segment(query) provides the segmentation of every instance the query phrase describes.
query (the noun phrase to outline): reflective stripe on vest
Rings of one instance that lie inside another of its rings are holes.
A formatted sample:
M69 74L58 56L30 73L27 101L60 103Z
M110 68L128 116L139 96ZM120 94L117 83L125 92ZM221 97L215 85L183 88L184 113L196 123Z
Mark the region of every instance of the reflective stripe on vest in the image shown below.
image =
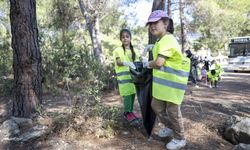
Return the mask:
M118 81L119 84L132 83L131 77L130 76L130 72L128 71L125 71L117 73Z
M121 84L132 83L132 80L130 79L126 79L128 80L118 80L118 83Z
M130 72L126 71L121 72L117 73L117 76L130 75Z
M190 72L186 72L181 70L177 70L167 66L163 66L159 69L162 71L169 73L174 74L178 76L187 77L188 79L189 73Z
M133 82L132 81L131 76L129 71L129 67L125 66L118 66L116 63L117 58L119 57L122 63L123 62L130 62L130 58L129 60L127 53L124 53L124 51L122 47L117 47L113 52L113 59L115 63L115 70L117 78L118 85L119 89L119 92L121 96L125 96L133 94L135 94L135 86Z
M183 84L175 82L169 80L163 79L157 77L153 77L153 82L166 86L173 88L179 89L182 90L186 90L187 86L187 84Z
M152 94L154 98L164 101L171 102L175 104L179 104L183 101L185 90L187 89L187 85L190 68L190 60L182 55L180 48L177 41L176 40L172 35L166 35L159 40L161 41L156 42L156 43L153 49L153 55L154 61L157 59L159 54L160 54L167 57L165 62L163 66L162 66L158 69L153 68L153 77Z

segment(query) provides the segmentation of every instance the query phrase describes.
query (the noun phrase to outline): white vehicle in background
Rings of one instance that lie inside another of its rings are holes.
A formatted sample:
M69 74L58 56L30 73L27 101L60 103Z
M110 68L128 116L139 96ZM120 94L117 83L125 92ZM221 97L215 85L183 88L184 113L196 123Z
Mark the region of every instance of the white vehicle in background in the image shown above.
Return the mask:
M250 71L250 36L246 36L242 37L239 37L231 38L228 45L229 52L228 67L229 70L240 71Z

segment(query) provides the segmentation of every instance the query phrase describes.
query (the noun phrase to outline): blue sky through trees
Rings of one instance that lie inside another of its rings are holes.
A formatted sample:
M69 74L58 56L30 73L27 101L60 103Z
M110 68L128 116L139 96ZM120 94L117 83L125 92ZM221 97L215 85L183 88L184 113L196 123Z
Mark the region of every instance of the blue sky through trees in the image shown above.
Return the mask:
M129 26L133 27L134 26L145 26L145 24L147 21L149 15L150 15L153 3L153 0L123 0L121 5L120 10L124 15L124 19L128 20ZM173 11L172 14L175 23L178 24L179 24L179 15L178 11Z

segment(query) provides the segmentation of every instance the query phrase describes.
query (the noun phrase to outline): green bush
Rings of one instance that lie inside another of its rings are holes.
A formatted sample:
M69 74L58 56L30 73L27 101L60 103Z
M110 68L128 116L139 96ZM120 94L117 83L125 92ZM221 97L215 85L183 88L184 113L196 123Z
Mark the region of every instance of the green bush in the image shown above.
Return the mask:
M65 80L69 80L73 81L75 80L79 80L86 83L93 82L98 82L98 85L102 88L109 86L111 81L113 80L113 66L108 65L108 66L101 64L96 58L92 56L91 52L91 48L86 45L81 45L76 42L78 37L78 33L69 33L65 35L63 41L60 34L51 36L45 33L41 34L41 49L43 61L43 65L45 80L45 84L54 87L60 82Z

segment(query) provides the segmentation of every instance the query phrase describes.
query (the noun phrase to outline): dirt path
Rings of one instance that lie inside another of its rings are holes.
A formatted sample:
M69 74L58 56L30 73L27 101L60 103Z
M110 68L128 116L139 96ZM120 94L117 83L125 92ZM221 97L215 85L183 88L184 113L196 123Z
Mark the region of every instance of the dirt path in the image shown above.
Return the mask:
M220 134L223 124L228 117L234 114L239 115L250 116L250 73L225 73L222 82L220 82L219 87L210 89L210 88L201 85L197 88L190 86L185 96L185 100L182 106L184 120L187 139L188 145L183 149L195 150L193 149L200 150L219 150L217 149L226 150L233 149L233 145L222 138ZM165 143L166 141L158 139L157 137L150 142L147 142L145 137L137 136L141 134L136 132L131 135L125 138L127 143L123 144L128 145L128 149L132 148L139 149L165 149ZM122 106L122 101L115 93L110 93L105 96L104 101L105 104L112 105ZM157 124L154 132L156 135L157 131ZM117 149L127 149L121 146ZM143 140L141 142L137 143L134 142L139 140ZM114 146L111 142L110 147Z
M182 149L189 150L229 150L233 148L233 145L223 139L220 134L223 124L228 117L234 114L239 115L250 116L250 73L225 73L223 79L218 88L209 88L201 85L199 88L191 87L191 85L186 93L184 102L182 106L187 142L187 146ZM44 149L59 149L72 150L76 149L97 150L156 150L165 150L165 143L170 139L161 139L156 136L159 127L158 122L153 131L153 138L150 142L139 127L126 126L115 132L115 135L111 138L98 138L92 135L87 135L76 137L68 135L69 136L56 136L58 137L51 136L44 140L38 141L34 143L30 143L20 146L24 149ZM67 97L60 97L45 96L45 110L48 112L54 112L61 113L67 111L70 105L68 102ZM116 106L122 109L122 99L115 90L111 92L106 92L102 99L103 105ZM0 115L0 120L3 117L5 104L0 103ZM140 115L140 111L137 100L135 106L135 111Z

